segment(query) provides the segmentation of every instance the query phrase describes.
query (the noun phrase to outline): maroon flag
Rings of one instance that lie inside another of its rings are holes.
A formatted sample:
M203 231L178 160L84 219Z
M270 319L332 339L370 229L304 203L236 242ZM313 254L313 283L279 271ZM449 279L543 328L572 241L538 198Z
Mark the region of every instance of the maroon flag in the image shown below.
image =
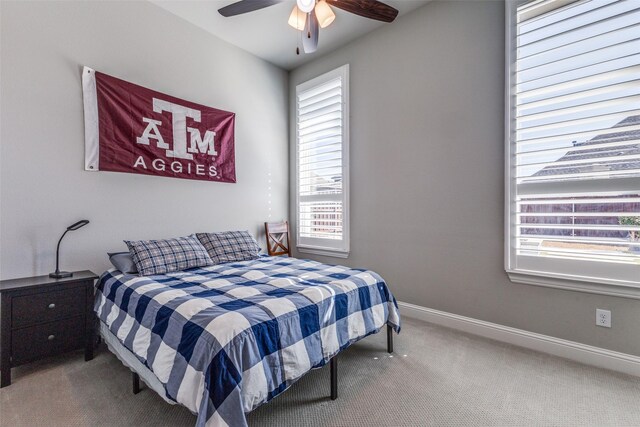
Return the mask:
M83 92L85 119L85 169L89 171L107 171L137 173L191 179L235 183L234 132L235 114L201 105L157 92L101 73L85 67L83 71Z

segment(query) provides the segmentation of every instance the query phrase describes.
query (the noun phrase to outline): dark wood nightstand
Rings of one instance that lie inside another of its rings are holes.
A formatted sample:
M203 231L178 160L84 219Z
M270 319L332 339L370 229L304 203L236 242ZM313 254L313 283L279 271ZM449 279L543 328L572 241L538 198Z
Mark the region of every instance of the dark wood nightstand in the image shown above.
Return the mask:
M85 361L93 359L94 339L95 335L93 306L94 298L94 283L98 276L90 271L76 271L70 278L56 279L45 276L32 277L0 281L0 388L11 384L11 368L47 357L85 347Z

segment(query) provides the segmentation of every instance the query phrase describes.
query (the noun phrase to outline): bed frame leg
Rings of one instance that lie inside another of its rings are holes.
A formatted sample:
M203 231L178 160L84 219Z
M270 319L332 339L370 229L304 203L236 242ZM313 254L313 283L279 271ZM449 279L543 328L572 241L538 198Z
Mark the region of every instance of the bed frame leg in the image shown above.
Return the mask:
M330 364L331 394L331 400L336 400L338 397L338 366L337 355L330 360Z
M393 337L392 332L393 334L393 329L391 326L387 325L387 352L389 353L393 353L394 349L393 348Z
M141 391L140 384L140 378L138 373L134 372L132 372L132 388L133 394L137 394Z

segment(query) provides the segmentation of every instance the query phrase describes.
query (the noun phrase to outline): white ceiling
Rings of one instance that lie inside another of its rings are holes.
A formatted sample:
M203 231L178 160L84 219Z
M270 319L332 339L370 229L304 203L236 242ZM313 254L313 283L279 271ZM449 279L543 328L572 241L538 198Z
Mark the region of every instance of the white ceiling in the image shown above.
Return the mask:
M296 0L287 0L282 3L249 13L227 18L220 15L217 10L238 0L149 0L154 4L190 22L224 40L274 64L288 70L295 68L319 56L336 49L361 36L383 25L394 25L394 23L385 23L361 17L333 7L336 17L335 21L328 27L320 30L318 50L312 54L304 54L296 55L296 48L300 43L299 38L301 33L288 25L287 21ZM430 0L382 0L399 10L399 16L426 4Z

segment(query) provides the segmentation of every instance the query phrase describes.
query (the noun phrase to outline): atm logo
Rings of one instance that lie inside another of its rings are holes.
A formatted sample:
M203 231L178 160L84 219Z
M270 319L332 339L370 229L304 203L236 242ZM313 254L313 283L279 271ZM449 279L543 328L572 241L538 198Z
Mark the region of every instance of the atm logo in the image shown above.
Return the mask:
M216 132L212 130L206 130L203 139L199 129L187 126L187 117L196 122L201 122L201 111L197 110L156 98L153 98L152 103L153 107L153 111L157 113L168 112L172 113L173 141L172 149L167 142L165 142L159 130L159 126L163 125L161 121L143 117L142 121L147 124L145 129L141 136L136 138L136 143L144 145L150 145L150 140L154 140L158 148L166 150L166 156L170 158L175 158L193 160L193 154L203 153L214 157L218 154L215 148L215 140Z

